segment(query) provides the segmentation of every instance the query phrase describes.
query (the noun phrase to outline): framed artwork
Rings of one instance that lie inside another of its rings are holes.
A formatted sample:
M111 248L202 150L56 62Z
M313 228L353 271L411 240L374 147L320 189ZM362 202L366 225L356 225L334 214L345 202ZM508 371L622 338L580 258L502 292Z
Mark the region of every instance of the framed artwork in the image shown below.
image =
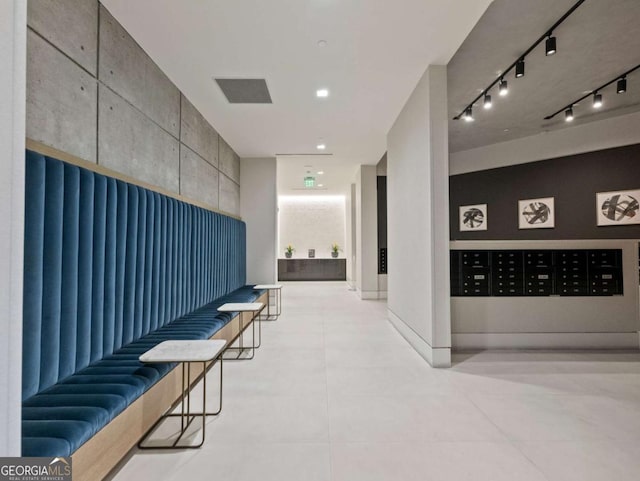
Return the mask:
M519 229L555 228L555 218L554 197L543 198L522 200L518 201L518 209Z
M478 205L459 206L459 231L487 231L487 204L476 204Z
M629 190L625 191L618 191L598 193L596 195L597 226L606 226L640 224L640 190Z
M315 249L308 249L308 258L315 258Z

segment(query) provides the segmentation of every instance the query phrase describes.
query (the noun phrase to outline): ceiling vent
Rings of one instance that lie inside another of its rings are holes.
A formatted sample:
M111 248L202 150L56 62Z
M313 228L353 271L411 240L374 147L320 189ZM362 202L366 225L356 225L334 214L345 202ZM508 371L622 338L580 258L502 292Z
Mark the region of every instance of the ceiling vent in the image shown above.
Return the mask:
M265 79L226 79L216 78L215 80L227 99L231 104L271 104L272 100Z

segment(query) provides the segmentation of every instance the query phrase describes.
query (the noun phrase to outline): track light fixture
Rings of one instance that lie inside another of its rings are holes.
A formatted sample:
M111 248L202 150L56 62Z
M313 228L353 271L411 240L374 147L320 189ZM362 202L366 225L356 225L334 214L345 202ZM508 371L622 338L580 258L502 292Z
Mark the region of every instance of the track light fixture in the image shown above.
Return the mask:
M464 120L468 122L472 122L474 120L473 115L472 108L470 105L465 111L463 115Z
M618 94L625 93L627 89L627 76L640 69L640 64L615 77L606 83L596 88L550 115L547 116L543 119L550 120L562 112L571 109L582 101L593 95L593 108L600 109L603 105L603 97L600 92L604 89L615 83L616 83L616 91Z
M596 92L593 96L593 107L597 109L601 108L603 104L602 97L602 95Z
M484 109L491 109L492 107L492 100L491 95L485 93L483 105Z
M524 58L521 58L516 64L515 76L516 78L520 78L524 76L525 74L525 65Z
M546 56L550 56L555 54L557 50L556 45L556 39L550 32L549 35L545 43L545 54Z
M467 110L471 108L474 104L484 97L490 97L489 93L492 88L497 85L499 86L499 96L506 96L508 91L507 82L504 77L514 70L516 79L525 76L525 58L540 44L545 40L545 54L548 56L555 54L557 50L556 45L556 37L553 36L553 32L571 15L587 0L579 0L561 17L537 40L510 65L502 71L500 76L492 81L487 87L454 118L456 120L463 119L467 120Z
M570 122L574 120L573 108L571 107L569 107L565 112L565 120L566 122Z
M620 94L625 93L627 89L626 75L620 78L617 82L617 93Z
M506 96L508 93L508 83L506 80L502 79L500 79L499 86L499 95L502 96Z

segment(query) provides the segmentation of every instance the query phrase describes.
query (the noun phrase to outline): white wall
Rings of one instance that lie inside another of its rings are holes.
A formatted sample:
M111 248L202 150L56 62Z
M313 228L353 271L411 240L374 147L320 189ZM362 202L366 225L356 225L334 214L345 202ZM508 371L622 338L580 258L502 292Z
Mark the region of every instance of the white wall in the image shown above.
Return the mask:
M638 278L638 240L572 240L568 241L457 241L451 243L451 248L464 250L487 249L623 249L624 295L607 297L452 297L452 317L453 347L466 349L489 348L639 348L638 332L640 328Z
M375 165L361 165L356 176L355 192L356 218L356 288L359 295L362 299L379 299L379 293L377 263L377 174Z
M537 135L450 154L450 171L452 175L559 157L633 144L640 143L640 112L588 123L545 133Z
M22 325L22 286L23 254L25 136L26 74L26 0L0 1L0 173L0 261L0 352L0 456L21 456L21 429Z
M388 307L390 320L418 351L434 366L450 366L451 339L449 281L448 136L447 93L446 66L430 66L411 95L388 135L387 177L388 199Z
M276 158L243 158L240 162L240 190L241 216L247 226L247 284L270 283L276 282L277 208L277 165Z
M278 200L279 214L279 240L278 257L283 258L286 246L290 244L295 248L293 258L308 258L308 249L315 249L315 258L331 258L331 244L337 243L341 250L338 257L345 258L346 223L346 205L345 196L300 195L301 196L280 196Z

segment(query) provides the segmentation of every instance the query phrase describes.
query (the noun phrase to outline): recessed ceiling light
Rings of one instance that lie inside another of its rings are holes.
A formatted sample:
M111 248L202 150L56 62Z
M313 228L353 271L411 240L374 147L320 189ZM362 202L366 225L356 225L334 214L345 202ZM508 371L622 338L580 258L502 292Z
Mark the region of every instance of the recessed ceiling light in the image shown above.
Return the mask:
M319 40L317 43L318 46L322 48L327 46L327 41L325 40Z
M317 174L319 175L323 175L324 173L324 171L318 171Z
M503 132L508 132L511 130L507 128L503 130L505 131Z
M325 98L329 96L329 90L325 88L321 89L318 89L316 93L317 97L320 98Z
M318 144L317 147L318 150L324 150L326 149L326 145L324 144Z
M324 185L322 184L318 184L318 187L324 187Z

